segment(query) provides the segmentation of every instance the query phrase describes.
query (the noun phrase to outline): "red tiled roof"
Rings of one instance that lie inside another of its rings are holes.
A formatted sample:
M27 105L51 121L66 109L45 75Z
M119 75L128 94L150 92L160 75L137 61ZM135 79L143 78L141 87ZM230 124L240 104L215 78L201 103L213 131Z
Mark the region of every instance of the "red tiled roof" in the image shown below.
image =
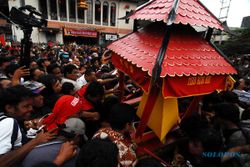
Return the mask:
M179 4L176 13L177 14L174 23L177 24L181 23L186 25L187 24L199 26L209 27L223 30L223 27L220 22L210 11L206 9L202 3L197 0L179 0ZM145 20L158 21L162 21L167 22L167 19L170 12L172 8L174 1L175 0L154 0L154 1L137 10L130 18L135 19Z
M188 76L205 75L236 74L237 72L216 50L191 27L189 26L174 25L170 38L164 61L162 65L161 77L165 77L167 75L172 77L177 76ZM109 45L108 48L136 66L141 68L143 71L147 71L150 76L152 76L152 69L154 66L157 55L161 46L164 34L166 30L166 24L162 23L154 23L149 26L116 41Z

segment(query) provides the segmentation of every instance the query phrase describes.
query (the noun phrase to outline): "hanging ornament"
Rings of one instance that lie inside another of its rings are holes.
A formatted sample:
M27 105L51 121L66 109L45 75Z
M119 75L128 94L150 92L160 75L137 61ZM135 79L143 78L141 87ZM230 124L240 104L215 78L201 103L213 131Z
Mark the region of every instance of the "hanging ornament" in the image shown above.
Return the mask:
M87 0L79 0L78 4L78 8L85 10L89 9L88 8L88 5L86 1Z

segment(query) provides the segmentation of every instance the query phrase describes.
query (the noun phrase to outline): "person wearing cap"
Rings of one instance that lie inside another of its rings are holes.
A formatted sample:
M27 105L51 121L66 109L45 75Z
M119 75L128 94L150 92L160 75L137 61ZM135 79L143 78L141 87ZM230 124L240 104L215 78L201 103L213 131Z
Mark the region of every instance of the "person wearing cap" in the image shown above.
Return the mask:
M44 105L44 98L41 94L42 91L46 88L42 83L36 82L26 81L23 85L27 88L32 91L33 95L33 111L31 113L30 119L37 119L42 117L51 112L51 109L47 106Z
M92 137L95 138L99 138L103 139L108 138L114 143L117 145L119 152L119 164L122 166L127 167L131 167L135 165L137 158L136 159L135 147L136 147L132 140L130 136L130 133L133 129L132 123L135 117L135 110L131 105L123 103L118 103L113 106L111 110L109 118L109 122L111 127L107 128L102 128L96 132L96 134Z
M77 118L70 118L66 120L65 121L65 122L59 126L58 135L55 139L46 143L39 145L29 152L29 153L25 158L21 164L25 167L33 167L33 166L42 162L54 162L54 161L59 153L61 146L66 142L70 142L76 152L72 158L60 165L62 167L71 167L75 166L76 160L76 155L78 154L79 150L79 146L84 143L87 139L85 135L85 125L83 121L81 119Z
M68 52L61 52L63 53L59 53L59 55L61 62L62 66L69 63L70 61L70 56Z

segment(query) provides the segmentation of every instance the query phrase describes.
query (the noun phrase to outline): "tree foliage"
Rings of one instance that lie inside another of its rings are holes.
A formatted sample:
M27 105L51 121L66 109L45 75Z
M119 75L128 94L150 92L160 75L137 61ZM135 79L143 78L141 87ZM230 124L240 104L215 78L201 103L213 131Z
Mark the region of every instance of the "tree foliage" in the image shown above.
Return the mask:
M250 28L245 28L247 29L234 30L232 34L234 34L235 35L230 35L230 37L228 41L225 41L222 45L218 46L226 55L230 56L235 55L250 54Z

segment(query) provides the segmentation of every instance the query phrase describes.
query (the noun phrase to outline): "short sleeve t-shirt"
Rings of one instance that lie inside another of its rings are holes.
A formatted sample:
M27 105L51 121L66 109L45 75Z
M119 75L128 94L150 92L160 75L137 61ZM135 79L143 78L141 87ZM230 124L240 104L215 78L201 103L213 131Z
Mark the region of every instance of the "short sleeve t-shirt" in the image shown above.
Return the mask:
M9 117L0 121L0 151L0 155L4 154L8 152L12 149L11 138L13 133L14 123L15 120L13 118L9 118ZM17 137L15 141L14 142L14 147L18 147L22 146L22 136L19 126L18 128Z

